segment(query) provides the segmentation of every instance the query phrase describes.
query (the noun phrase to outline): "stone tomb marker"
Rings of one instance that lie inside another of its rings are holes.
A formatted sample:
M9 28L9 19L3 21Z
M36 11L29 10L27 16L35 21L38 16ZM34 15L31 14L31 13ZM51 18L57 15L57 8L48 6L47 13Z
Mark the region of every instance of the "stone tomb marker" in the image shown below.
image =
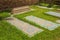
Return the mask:
M50 21L48 21L44 19L33 16L27 16L26 18L25 16L26 20L31 21L41 26L42 27L43 27L49 30L53 30L57 28L59 26L57 24Z
M21 7L13 8L11 12L13 14L15 14L23 12L30 10L32 10L28 7L30 6L23 6Z
M58 17L60 18L60 13L54 12L53 12L49 11L51 12L46 12L46 14Z
M15 26L17 26L15 27L23 31L23 33L24 31L26 35L27 33L29 37L31 37L38 33L42 32L43 30L34 26L22 21L17 19L18 18L11 18L14 20L7 20L8 22Z

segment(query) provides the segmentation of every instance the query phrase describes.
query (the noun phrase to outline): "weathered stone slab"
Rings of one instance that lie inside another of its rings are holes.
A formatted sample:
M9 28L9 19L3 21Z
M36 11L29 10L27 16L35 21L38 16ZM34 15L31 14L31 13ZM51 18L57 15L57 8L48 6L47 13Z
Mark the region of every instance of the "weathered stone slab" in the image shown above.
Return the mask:
M29 37L31 37L38 33L42 32L43 30L34 26L22 21L15 18L12 18L12 20L7 20L8 22L15 26L17 26L15 27L22 31L26 33L24 34L28 34Z
M33 16L29 16L25 17L27 19L25 20L31 21L41 26L42 27L43 27L49 30L53 30L57 28L59 26L57 24L47 20L40 18Z

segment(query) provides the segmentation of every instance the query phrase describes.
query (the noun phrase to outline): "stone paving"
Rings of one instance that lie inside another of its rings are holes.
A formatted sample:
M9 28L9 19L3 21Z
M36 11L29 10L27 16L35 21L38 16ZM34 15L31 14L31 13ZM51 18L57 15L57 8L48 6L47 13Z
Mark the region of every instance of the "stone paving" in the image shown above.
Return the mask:
M37 6L37 7L47 9L52 9L54 8L50 8L41 6Z
M60 13L49 11L50 12L46 12L46 14L58 17L60 18Z
M34 26L22 21L17 19L17 18L12 17L12 19L11 20L7 20L7 22L11 23L12 25L17 26L15 27L19 29L24 32L25 32L26 35L27 33L29 37L31 37L38 33L42 32L43 30Z
M35 9L30 9L30 10L18 13L12 14L14 15L23 14L34 10Z
M36 17L31 15L32 16L26 16L25 18L29 21L31 21L41 26L42 27L43 27L49 30L53 30L57 28L59 26L57 24L47 20L40 18Z

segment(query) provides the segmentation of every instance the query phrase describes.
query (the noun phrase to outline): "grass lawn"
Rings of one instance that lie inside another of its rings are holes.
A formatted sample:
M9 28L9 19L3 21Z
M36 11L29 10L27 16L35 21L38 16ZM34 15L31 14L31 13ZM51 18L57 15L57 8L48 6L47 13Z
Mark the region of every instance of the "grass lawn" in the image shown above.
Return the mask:
M26 40L27 39L28 40L29 39L23 32L19 30L14 26L10 24L4 20L0 21L0 40Z
M38 25L34 24L36 23L28 22L24 17L31 15L32 15L43 18L47 20L49 20L53 22L55 22L55 20L59 19L59 18L47 15L44 14L44 12L48 11L52 11L47 9L42 9L35 6L31 6L31 8L36 9L34 11L28 12L24 14L16 15L15 17L19 19L29 23L36 26L36 27L41 28L44 30L43 32L38 34L33 37L29 38L28 36L23 33L25 32L23 32L20 30L19 30L14 26L10 24L5 20L0 20L0 40L60 40L60 27L55 30L51 31L48 30L43 28Z
M26 35L20 30L19 30L15 27L8 23L4 20L0 21L0 40L57 40L55 39L60 37L59 34L60 32L59 31L60 29L59 28L53 32L47 31L45 31L34 36L35 37L30 38Z
M36 24L32 22L27 21L24 17L32 15L38 17L51 21L56 23L56 20L60 19L60 18L59 18L45 14L45 12L50 11L54 11L56 10L51 10L47 9L39 8L35 6L32 6L30 7L36 10L32 11L31 11L24 14L16 15L14 16L17 18L31 24L39 28L42 28L44 31L45 29L45 31L39 34L35 35L35 37L33 37L33 40L41 40L39 39L44 40L60 40L59 37L60 39L60 33L59 30L60 32L60 27L55 29L56 30L50 31L48 30L43 28ZM31 39L30 38L30 40L31 40Z

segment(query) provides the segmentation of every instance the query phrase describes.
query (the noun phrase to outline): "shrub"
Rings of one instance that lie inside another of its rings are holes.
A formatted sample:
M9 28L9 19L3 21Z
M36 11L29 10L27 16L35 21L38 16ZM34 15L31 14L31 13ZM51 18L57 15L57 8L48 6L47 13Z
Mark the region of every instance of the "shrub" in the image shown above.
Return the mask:
M55 8L60 9L60 6L58 5L54 5L53 8Z
M48 4L46 3L40 3L41 6L46 6L47 8Z

